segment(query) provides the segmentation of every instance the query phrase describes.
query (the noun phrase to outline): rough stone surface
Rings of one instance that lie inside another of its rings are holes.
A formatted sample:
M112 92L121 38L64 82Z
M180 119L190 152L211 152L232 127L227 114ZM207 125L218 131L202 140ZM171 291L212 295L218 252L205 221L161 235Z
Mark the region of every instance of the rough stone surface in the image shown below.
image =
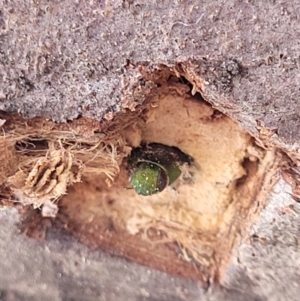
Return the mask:
M81 115L85 115L100 119L108 112L116 112L120 110L122 101L129 97L138 102L143 101L142 95L135 96L133 90L140 77L138 71L127 68L129 62L136 64L145 62L152 66L163 64L170 66L193 59L199 67L199 73L208 85L205 90L207 97L240 122L251 132L255 134L257 124L262 124L274 131L275 138L283 141L291 146L300 140L299 103L300 93L299 89L300 25L299 20L300 4L298 0L288 1L228 1L224 0L212 1L208 0L166 1L121 0L111 1L52 1L16 0L6 1L0 0L0 109L10 111L18 111L27 116L43 115L58 121L73 119Z

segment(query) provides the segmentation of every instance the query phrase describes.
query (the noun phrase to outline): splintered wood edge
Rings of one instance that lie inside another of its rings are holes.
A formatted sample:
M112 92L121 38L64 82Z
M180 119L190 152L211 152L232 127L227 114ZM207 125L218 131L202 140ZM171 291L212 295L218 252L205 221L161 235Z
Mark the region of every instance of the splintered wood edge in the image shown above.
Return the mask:
M229 239L222 241L220 241L219 249L224 249L224 241L227 243L225 249L230 250L227 254L221 253L217 254L218 268L215 275L215 279L218 283L222 283L224 277L224 273L231 258L232 257L234 248L238 246L243 240L249 240L249 231L251 227L258 218L261 211L266 205L268 201L268 198L273 187L278 181L280 178L280 167L282 163L281 161L282 157L275 148L273 150L269 151L267 155L268 157L267 166L264 167L264 171L260 174L260 179L252 196L248 201L253 201L248 207L243 208L240 206L238 213L244 218L233 220L231 225L228 227L226 232L222 234ZM238 204L231 204L238 206ZM271 165L270 162L274 162Z

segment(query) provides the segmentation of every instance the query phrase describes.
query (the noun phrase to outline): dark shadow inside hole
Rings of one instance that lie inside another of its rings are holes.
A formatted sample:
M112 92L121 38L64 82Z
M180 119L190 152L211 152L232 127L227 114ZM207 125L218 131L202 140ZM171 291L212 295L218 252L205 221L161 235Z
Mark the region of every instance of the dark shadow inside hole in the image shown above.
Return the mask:
M248 178L253 176L257 173L258 167L258 161L252 161L248 158L244 158L244 160L242 163L242 165L245 170L246 174L244 175L236 181L236 186L237 188L245 184L248 179Z
M49 148L48 141L46 140L41 140L32 138L27 140L19 141L15 144L15 148L17 152L33 152L37 151L46 150Z
M173 146L173 147L158 143L143 143L138 147L132 150L128 160L130 164L136 162L143 160L151 161L152 162L156 162L160 164L168 164L171 162L185 162L189 164L193 163L193 158L190 156L184 153L178 148Z
M187 80L184 76L182 76L177 80L181 83L187 85L190 89L190 93L193 98L197 100L204 101L205 101L201 94L202 93L196 92L193 96L191 92L192 91L194 86L193 85L192 83Z

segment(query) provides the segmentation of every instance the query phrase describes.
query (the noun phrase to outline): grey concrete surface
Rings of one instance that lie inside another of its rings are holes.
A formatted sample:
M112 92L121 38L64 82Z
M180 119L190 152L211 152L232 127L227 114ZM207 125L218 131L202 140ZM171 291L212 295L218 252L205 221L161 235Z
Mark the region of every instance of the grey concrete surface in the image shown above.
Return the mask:
M260 215L258 220L253 226L249 234L250 243L243 242L235 250L231 263L228 267L224 282L224 286L236 289L247 294L250 290L264 300L295 300L299 300L300 286L300 245L299 247L300 222L299 218L300 212L300 204L295 202L290 197L290 188L282 179L274 188L267 205Z
M194 282L172 277L164 273L131 263L121 258L112 257L97 250L92 250L82 245L75 239L55 229L49 231L46 241L40 242L26 237L18 231L18 215L16 211L11 209L1 211L0 220L0 300L43 300L47 301L74 300L173 300L197 300L201 293L200 287Z
M121 301L125 300L176 301L206 301L229 300L237 301L254 300L268 300L272 301L287 300L299 300L300 289L299 285L300 275L299 269L300 261L299 233L300 227L300 205L294 202L289 196L290 188L281 180L275 187L268 204L249 233L249 239L245 239L235 250L222 282L221 286L211 285L207 291L203 291L197 282L174 277L152 269L129 262L121 258L113 257L98 250L89 249L62 231L52 228L48 233L45 241L40 242L27 237L18 230L19 217L15 209L0 210L0 300L6 301L23 300L43 300L47 301L74 300L90 300Z

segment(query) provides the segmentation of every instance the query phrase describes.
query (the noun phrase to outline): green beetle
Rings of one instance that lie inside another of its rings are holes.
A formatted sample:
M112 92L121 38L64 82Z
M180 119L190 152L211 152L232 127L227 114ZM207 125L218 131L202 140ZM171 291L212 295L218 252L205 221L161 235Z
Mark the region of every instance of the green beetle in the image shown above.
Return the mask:
M169 177L166 169L161 165L154 162L146 161L141 161L136 167L131 178L130 179L130 183L133 187L137 193L145 196L160 192L167 186L169 185Z
M178 179L181 174L180 166L184 163L191 164L192 158L183 153L178 149L174 147L171 147L156 143L151 143L153 144L144 145L133 150L129 158L128 163L130 177L129 182L138 194L146 196L161 192L168 186Z

